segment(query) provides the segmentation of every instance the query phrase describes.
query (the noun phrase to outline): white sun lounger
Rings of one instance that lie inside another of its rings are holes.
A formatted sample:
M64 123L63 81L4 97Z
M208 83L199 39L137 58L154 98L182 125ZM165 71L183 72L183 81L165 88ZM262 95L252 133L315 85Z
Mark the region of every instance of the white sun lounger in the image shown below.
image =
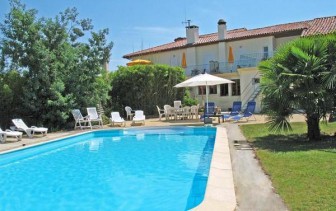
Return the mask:
M36 132L39 133L40 133L45 136L46 134L47 136L48 128L32 126L33 127L28 127L23 121L22 119L12 119L12 121L18 130L22 130L22 131L26 132L29 137L32 138Z
M120 113L118 112L111 112L111 117L110 119L112 123L112 125L116 124L120 124L122 127L122 124L125 128L126 124L126 123L124 119L120 117Z
M145 125L145 116L143 111L141 110L137 110L136 109L135 114L133 118L133 123L141 122L142 123Z
M72 112L72 114L75 120L75 125L74 129L80 128L81 129L85 128L86 127L90 127L91 129L91 122L89 120L88 116L83 117L83 116L80 111L79 109L73 109Z
M99 125L97 126L102 127L103 125L102 117L98 114L96 107L89 107L87 108L88 118L89 123L90 121L91 128L92 130L92 122L98 122Z
M17 140L18 141L22 140L22 132L13 131L9 130L7 130L3 131L0 127L0 141L1 143L5 143L8 136L9 137L15 137Z

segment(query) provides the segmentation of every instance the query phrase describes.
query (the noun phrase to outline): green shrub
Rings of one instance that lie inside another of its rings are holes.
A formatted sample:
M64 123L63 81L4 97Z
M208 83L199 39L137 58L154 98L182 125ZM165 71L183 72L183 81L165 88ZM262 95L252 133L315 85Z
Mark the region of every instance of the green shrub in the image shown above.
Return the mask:
M143 110L146 115L150 115L157 114L156 105L161 107L166 104L172 104L174 100L183 99L185 88L175 88L174 86L186 79L184 69L177 67L173 67L166 65L135 65L137 66L125 67L120 66L118 70L112 73L112 89L110 92L111 101L110 102L110 108L115 111L119 111L121 115L124 114L124 107L129 106L133 109Z
M184 106L188 106L197 105L198 102L197 99L191 97L190 95L190 91L187 89L186 88L185 94L183 100L183 104Z

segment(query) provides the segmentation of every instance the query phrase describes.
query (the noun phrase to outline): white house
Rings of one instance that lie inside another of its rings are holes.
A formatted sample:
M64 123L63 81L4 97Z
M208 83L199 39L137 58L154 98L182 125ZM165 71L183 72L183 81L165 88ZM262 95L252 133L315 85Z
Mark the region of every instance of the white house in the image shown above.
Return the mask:
M336 32L336 16L319 18L298 22L282 24L249 30L245 28L231 30L227 30L227 23L222 19L218 21L218 32L210 34L200 35L198 26L191 25L186 27L186 37L182 37L176 38L173 42L150 48L125 55L123 57L130 60L139 59L151 60L155 64L166 64L174 66L183 66L187 76L192 76L204 72L209 73L235 81L235 83L230 85L226 84L211 87L209 91L209 101L213 101L224 110L226 110L231 107L233 101L242 101L244 107L248 101L253 100L257 102L256 112L260 111L261 105L261 98L259 86L260 76L257 66L260 61L267 58L272 57L273 53L278 47L287 42L299 37ZM193 95L201 102L204 96L204 89L200 88L193 88Z

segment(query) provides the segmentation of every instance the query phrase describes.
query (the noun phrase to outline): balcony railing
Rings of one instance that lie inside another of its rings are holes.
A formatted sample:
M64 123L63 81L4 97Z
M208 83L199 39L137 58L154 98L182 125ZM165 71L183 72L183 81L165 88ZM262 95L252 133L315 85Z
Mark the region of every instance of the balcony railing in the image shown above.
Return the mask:
M259 63L261 61L269 58L273 56L273 52L267 52L263 53L259 53L247 54L240 55L238 59L235 59L233 63L225 62L209 61L209 64L193 65L187 66L186 71L186 75L192 76L197 74L206 72L209 73L213 74L220 73L227 73L236 72L238 68L256 67Z

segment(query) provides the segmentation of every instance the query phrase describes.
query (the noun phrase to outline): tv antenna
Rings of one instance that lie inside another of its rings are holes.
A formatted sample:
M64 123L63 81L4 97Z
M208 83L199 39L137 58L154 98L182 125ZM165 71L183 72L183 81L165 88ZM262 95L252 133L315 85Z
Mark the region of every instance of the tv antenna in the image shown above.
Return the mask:
M187 27L190 27L191 20L185 20L187 21L183 21L182 24L183 24Z

